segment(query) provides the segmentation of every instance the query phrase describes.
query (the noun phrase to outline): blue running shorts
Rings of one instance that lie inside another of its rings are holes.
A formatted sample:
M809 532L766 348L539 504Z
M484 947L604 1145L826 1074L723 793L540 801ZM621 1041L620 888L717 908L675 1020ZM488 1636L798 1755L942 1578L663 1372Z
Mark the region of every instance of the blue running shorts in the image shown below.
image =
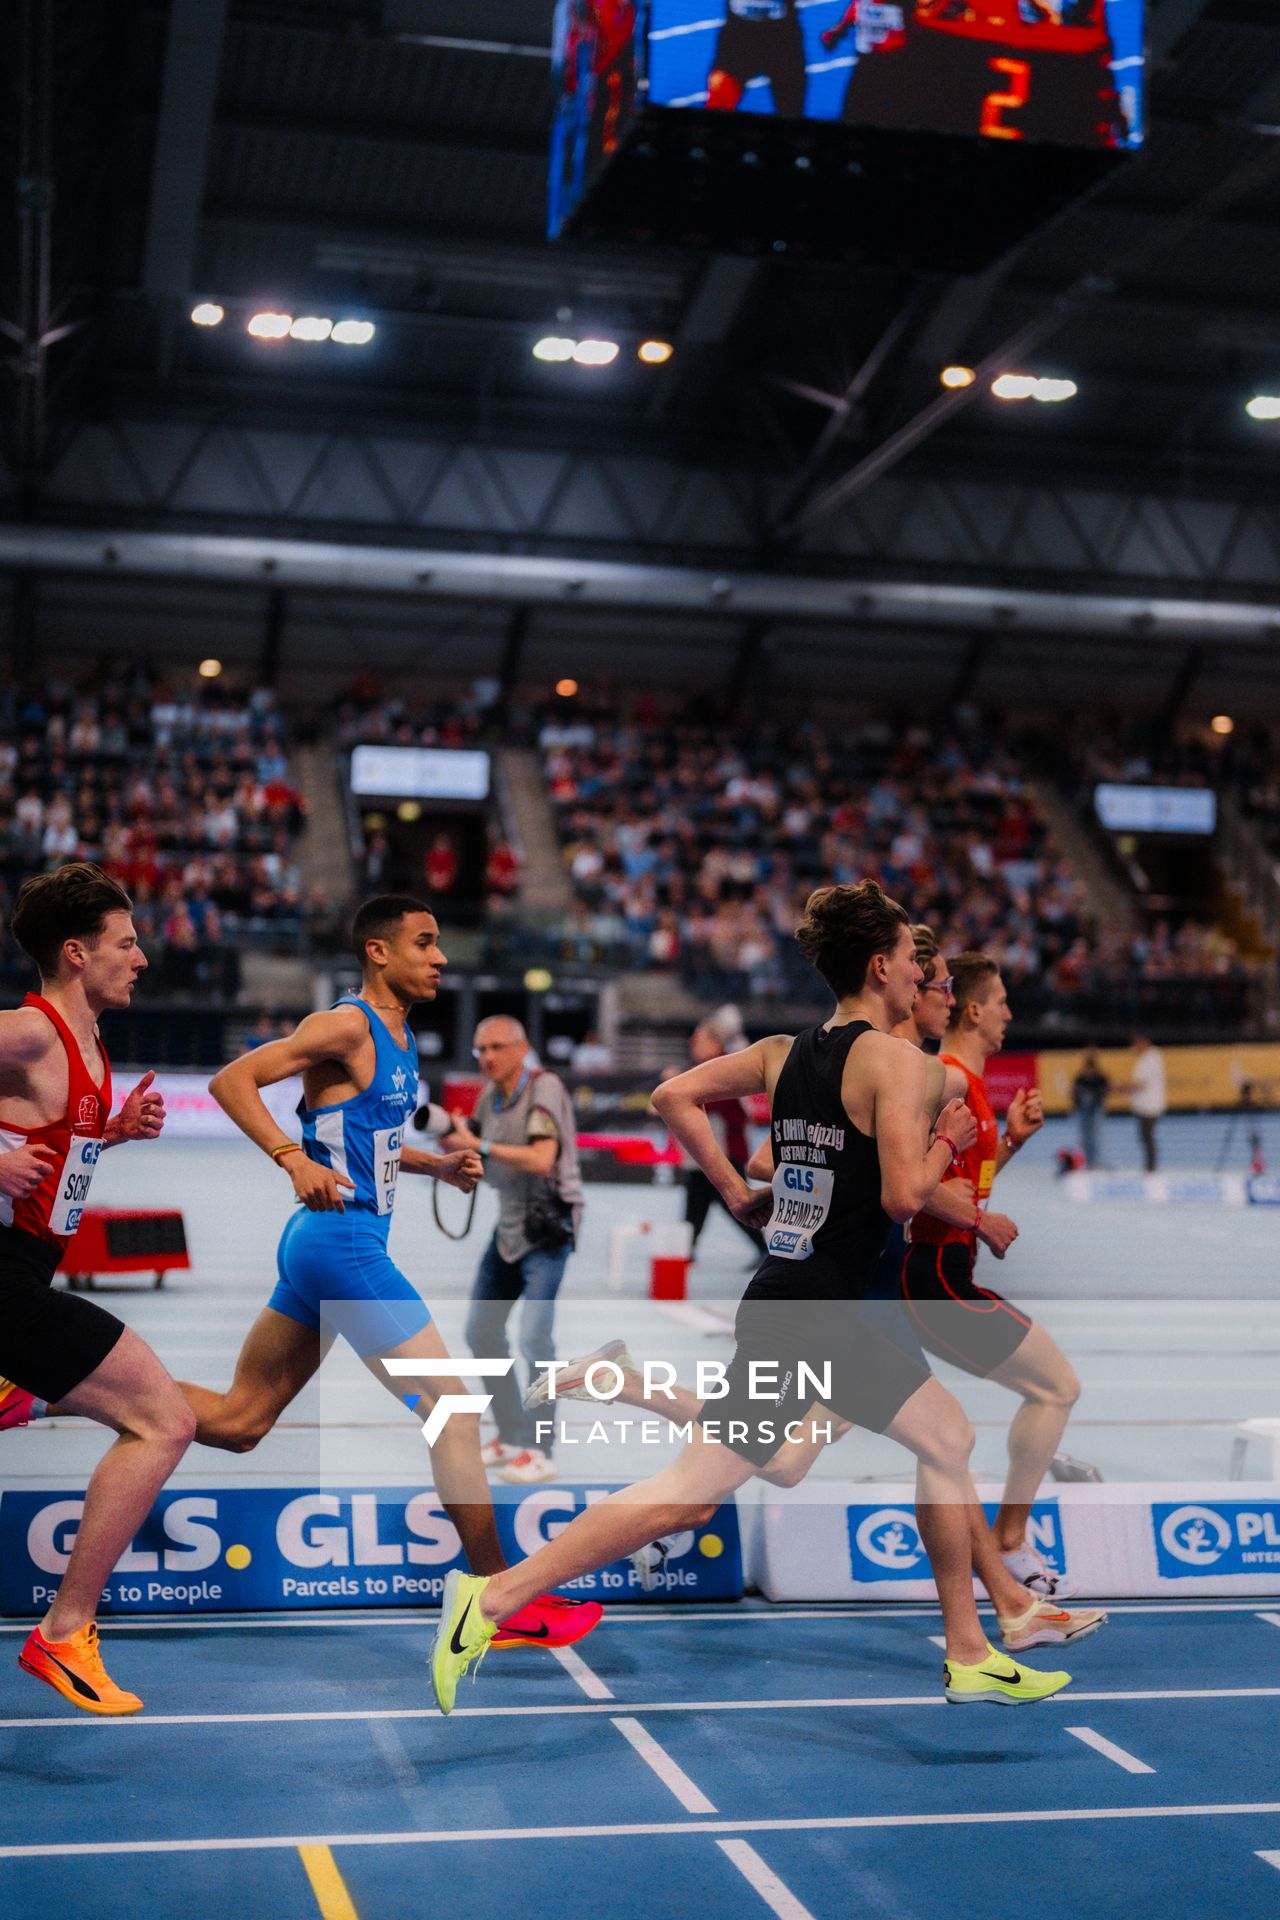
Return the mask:
M361 1357L385 1352L412 1337L430 1323L431 1315L416 1289L390 1258L386 1245L388 1221L358 1212L314 1214L302 1208L289 1221L278 1244L278 1281L268 1303L272 1309L310 1328L341 1333Z

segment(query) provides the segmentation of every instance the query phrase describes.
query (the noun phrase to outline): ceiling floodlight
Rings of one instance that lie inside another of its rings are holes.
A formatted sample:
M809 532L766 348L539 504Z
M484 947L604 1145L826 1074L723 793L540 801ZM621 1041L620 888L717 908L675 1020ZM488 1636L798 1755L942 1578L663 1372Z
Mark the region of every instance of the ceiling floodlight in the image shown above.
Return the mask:
M944 368L940 376L941 384L946 388L954 390L964 389L974 384L976 377L974 370L968 366L952 365Z
M361 346L367 344L373 339L375 332L374 322L352 319L343 319L333 325L330 338L337 344L352 346Z
M247 323L247 331L252 337L268 340L282 339L288 336L293 323L293 315L271 311L262 311L252 315Z
M619 347L617 342L603 339L585 339L577 343L572 356L575 363L583 366L602 367L613 363L619 355Z
M650 365L661 365L666 363L673 357L674 348L670 342L656 340L646 340L638 347L638 357L642 363Z
M1068 401L1076 396L1079 390L1077 384L1069 379L1041 378L1035 382L1032 394L1032 398L1041 403L1052 404Z
M1280 396L1260 394L1250 400L1247 404L1246 410L1253 419L1261 421L1272 421L1280 419Z
M321 342L328 339L334 330L332 320L326 317L314 316L303 316L294 320L290 329L290 337L296 340L308 342Z
M225 318L225 309L215 302L201 302L192 309L190 316L192 322L198 326L209 328L218 326Z
M538 340L532 348L533 357L548 364L572 361L578 343L573 339L556 336L547 336Z
M1031 398L1037 382L1032 376L1012 374L1003 374L993 381L991 389L994 396L1003 401L1019 401Z

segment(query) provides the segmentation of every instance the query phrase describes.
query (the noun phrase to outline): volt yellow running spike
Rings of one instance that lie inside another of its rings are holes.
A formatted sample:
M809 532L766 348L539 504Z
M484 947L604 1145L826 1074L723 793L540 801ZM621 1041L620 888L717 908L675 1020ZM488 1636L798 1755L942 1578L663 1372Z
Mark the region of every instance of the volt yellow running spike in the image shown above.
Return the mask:
M480 1611L479 1599L489 1578L473 1576L454 1570L446 1577L439 1622L430 1657L430 1667L434 1689L442 1713L449 1714L454 1706L457 1684L474 1662L478 1664L488 1651L496 1631L496 1623L486 1619Z
M1055 1695L1070 1684L1071 1676L1063 1671L1045 1672L1016 1663L1005 1654L998 1652L988 1643L987 1658L975 1665L964 1665L948 1660L944 1663L944 1688L947 1701L956 1704L993 1702L1013 1704L1032 1703Z

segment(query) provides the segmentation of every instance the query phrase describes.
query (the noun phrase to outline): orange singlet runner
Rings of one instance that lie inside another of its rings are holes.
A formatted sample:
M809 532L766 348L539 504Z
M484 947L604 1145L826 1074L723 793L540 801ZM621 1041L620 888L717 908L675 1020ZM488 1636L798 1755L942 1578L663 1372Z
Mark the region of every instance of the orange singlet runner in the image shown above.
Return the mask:
M929 1352L983 1378L1017 1351L1033 1322L995 1291L978 1286L973 1278L977 1254L977 1213L990 1195L997 1165L998 1126L983 1080L952 1054L938 1056L944 1065L962 1070L966 1078L966 1101L977 1122L976 1140L944 1179L969 1181L977 1197L974 1224L965 1228L921 1212L911 1222L900 1287L920 1341Z

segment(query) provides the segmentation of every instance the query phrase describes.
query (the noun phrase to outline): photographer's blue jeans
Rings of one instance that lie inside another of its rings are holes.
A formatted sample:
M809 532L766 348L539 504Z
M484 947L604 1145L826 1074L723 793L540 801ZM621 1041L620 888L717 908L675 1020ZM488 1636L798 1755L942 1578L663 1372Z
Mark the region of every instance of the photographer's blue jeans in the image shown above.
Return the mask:
M535 1365L554 1359L554 1305L572 1247L568 1245L555 1250L533 1249L515 1263L502 1259L495 1234L484 1251L476 1277L464 1336L474 1356L500 1359L510 1353L506 1328L515 1301L523 1300L517 1349L526 1369L526 1379L520 1380L518 1367L493 1386L492 1408L500 1437L506 1444L527 1448L537 1447L536 1423L554 1415L554 1408L527 1412L521 1403L526 1385L536 1378Z

